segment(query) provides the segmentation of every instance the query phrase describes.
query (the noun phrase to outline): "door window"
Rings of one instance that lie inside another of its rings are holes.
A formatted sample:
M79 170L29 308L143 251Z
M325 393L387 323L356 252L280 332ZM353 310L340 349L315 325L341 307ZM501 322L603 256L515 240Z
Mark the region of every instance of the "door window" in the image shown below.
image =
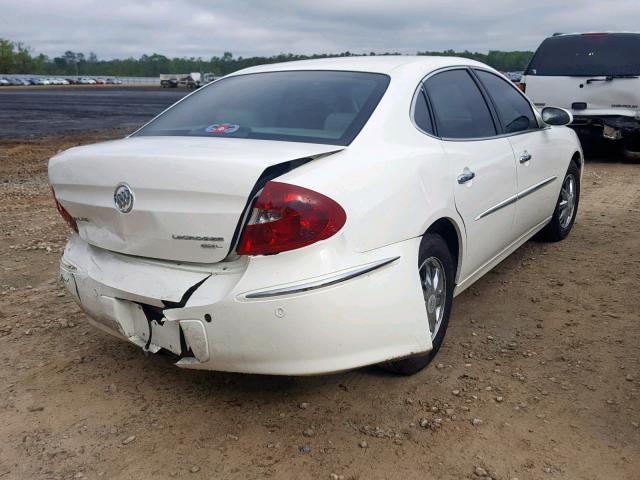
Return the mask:
M529 102L520 94L514 86L498 76L492 73L480 70L474 70L491 97L495 107L503 125L505 133L513 133L538 128L538 125Z
M423 90L421 88L416 95L414 107L414 120L416 125L423 131L430 134L434 133L431 117Z
M426 88L435 116L438 135L445 138L460 138L469 139L495 136L497 132L488 107L477 85L467 70L462 69L448 70L430 77L425 83Z

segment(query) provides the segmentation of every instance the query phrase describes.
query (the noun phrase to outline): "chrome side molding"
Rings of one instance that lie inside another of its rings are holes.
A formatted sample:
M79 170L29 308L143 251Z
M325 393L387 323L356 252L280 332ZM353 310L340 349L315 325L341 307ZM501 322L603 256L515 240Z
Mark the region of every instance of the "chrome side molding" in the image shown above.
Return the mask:
M553 176L533 185L522 191L510 197L491 207L477 216L474 220L478 220L483 218L507 206L512 204L551 183L557 179L557 176Z
M345 271L333 276L319 280L287 287L261 291L246 294L244 298L251 299L258 299L300 293L330 286L349 280L373 271L389 264L401 258L399 257L389 258L367 264Z
M492 207L483 212L474 219L476 221L485 217L505 207L514 203L518 200L518 194L514 194L516 195L511 196Z
M538 190L556 180L558 178L555 176L553 176L538 183L526 189L518 194L518 200L525 197L530 194Z

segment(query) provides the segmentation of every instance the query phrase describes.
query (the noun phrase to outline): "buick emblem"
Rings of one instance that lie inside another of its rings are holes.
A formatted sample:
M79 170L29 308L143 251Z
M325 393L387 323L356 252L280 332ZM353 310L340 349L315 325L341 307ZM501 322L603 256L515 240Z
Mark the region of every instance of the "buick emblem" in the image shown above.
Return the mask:
M117 209L122 213L128 213L132 210L134 202L134 195L132 189L125 183L119 183L114 192L114 202Z

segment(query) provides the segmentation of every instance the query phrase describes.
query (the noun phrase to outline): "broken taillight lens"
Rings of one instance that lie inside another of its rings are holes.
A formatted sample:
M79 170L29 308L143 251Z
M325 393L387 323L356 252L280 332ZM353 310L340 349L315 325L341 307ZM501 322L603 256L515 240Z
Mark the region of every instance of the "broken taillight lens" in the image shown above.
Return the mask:
M240 255L259 255L272 254L300 248L331 237L341 229L346 221L346 213L340 205L330 198L317 192L301 187L284 183L269 181L265 186L257 201L247 224L242 234L237 250Z
M55 196L55 192L52 187L52 192L57 210L63 219L68 225L71 229L78 233L78 228L76 220L71 215L62 205Z

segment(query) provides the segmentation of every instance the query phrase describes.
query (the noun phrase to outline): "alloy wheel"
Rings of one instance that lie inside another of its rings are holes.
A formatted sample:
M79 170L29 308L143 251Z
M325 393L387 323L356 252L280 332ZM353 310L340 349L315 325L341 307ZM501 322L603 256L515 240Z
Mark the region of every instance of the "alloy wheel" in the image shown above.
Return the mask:
M441 326L446 304L446 279L444 267L439 259L435 257L428 257L420 266L419 271L429 326L432 341L435 339Z
M573 175L569 174L565 178L560 194L560 198L558 206L559 210L559 221L561 228L566 229L571 222L574 216L576 199L576 181Z

